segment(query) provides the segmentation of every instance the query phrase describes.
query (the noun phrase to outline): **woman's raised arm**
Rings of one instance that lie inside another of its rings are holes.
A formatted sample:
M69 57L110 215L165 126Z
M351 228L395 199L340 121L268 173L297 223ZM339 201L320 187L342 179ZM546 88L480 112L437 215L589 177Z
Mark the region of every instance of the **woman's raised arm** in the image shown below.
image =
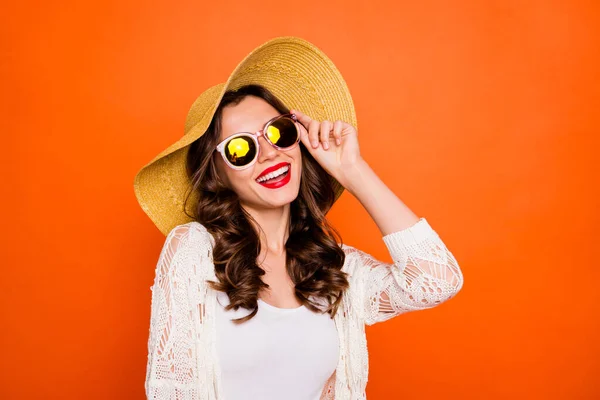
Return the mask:
M383 239L394 262L390 263L381 262L370 255L351 246L343 245L346 256L359 263L361 282L363 286L363 307L365 323L369 325L386 320L406 312L432 308L452 298L461 290L464 281L462 273L455 258L425 219L421 218L415 225L387 235Z
M462 288L464 280L456 259L424 218L418 218L379 178L364 160L360 159L343 175L343 184L363 205L383 234L383 239L394 262L393 264L382 263L365 253L353 248L348 250L347 254L355 253L365 267L364 276L366 324L383 321L405 312L433 307L451 298Z

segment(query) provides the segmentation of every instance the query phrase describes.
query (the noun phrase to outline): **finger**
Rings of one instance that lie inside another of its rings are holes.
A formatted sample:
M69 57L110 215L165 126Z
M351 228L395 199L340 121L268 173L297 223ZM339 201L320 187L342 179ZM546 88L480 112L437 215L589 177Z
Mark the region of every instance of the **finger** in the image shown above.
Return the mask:
M295 123L297 127L300 132L300 136L303 141L305 139L308 140L308 132L305 127L301 123L297 121ZM306 142L305 144L307 144Z
M343 125L342 121L338 120L334 122L333 129L333 135L335 139L336 145L340 146L341 142L341 134L343 126Z
M332 126L332 122L326 120L321 123L320 130L320 140L322 143L325 150L328 150L329 146L329 138Z
M309 137L309 139L313 148L318 148L319 146L319 133L320 123L316 120L311 120L308 127Z
M301 141L307 149L311 149L312 148L312 144L310 143L309 134L305 127L304 127L301 123L297 122L296 123L300 132L300 137Z
M312 148L317 148L319 144L318 133L319 122L313 119L300 111L295 109L291 109L289 113L296 115L298 122L307 129L308 133L308 137Z
M294 109L293 109L289 111L296 116L299 122L307 128L310 124L312 120L312 118L298 110Z

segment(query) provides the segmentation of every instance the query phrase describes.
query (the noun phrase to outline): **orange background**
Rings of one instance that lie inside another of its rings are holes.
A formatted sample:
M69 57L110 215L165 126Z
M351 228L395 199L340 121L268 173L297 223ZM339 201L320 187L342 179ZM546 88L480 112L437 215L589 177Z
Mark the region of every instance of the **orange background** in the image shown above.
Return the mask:
M2 35L3 236L2 241L2 362L0 399L143 399L152 282L164 238L138 206L133 193L133 178L138 169L182 135L187 109L203 90L226 79L238 62L256 46L275 36L296 35L315 43L335 62L349 85L356 104L362 155L400 198L420 216L425 216L460 262L466 283L457 297L435 309L407 314L367 329L371 365L368 399L600 399L600 356L598 296L598 156L600 27L597 1L509 1L283 2L272 1L156 2L104 0L4 4ZM380 233L360 204L346 192L330 215L346 242L389 262Z

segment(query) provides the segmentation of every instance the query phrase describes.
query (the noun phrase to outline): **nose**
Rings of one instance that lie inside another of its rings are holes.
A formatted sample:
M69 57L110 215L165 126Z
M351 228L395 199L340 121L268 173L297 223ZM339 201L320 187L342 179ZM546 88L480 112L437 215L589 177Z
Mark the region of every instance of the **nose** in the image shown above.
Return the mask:
M278 150L271 145L263 136L258 138L260 148L259 152L258 161L262 163L263 162L271 160L277 156Z

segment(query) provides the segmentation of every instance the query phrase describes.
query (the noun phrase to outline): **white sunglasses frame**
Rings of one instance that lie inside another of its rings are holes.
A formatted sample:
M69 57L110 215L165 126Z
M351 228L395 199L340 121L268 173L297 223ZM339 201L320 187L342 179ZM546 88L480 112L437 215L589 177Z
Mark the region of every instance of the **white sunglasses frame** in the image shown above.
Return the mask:
M228 137L216 145L215 151L218 151L221 155L227 166L235 170L243 170L248 168L255 164L260 154L260 146L258 140L259 137L263 136L268 143L279 151L290 151L296 147L300 141L301 133L297 125L298 120L295 114L287 113L275 117L268 121L262 129L256 132L238 132ZM256 154L252 161L248 164L243 166L235 166L230 163L224 153L225 144L231 140L241 136L250 137L254 142L257 149ZM283 148L276 145L270 141L268 137L263 133L266 131L270 124L282 118L288 118L293 120L296 128L297 136L296 142L291 146Z

